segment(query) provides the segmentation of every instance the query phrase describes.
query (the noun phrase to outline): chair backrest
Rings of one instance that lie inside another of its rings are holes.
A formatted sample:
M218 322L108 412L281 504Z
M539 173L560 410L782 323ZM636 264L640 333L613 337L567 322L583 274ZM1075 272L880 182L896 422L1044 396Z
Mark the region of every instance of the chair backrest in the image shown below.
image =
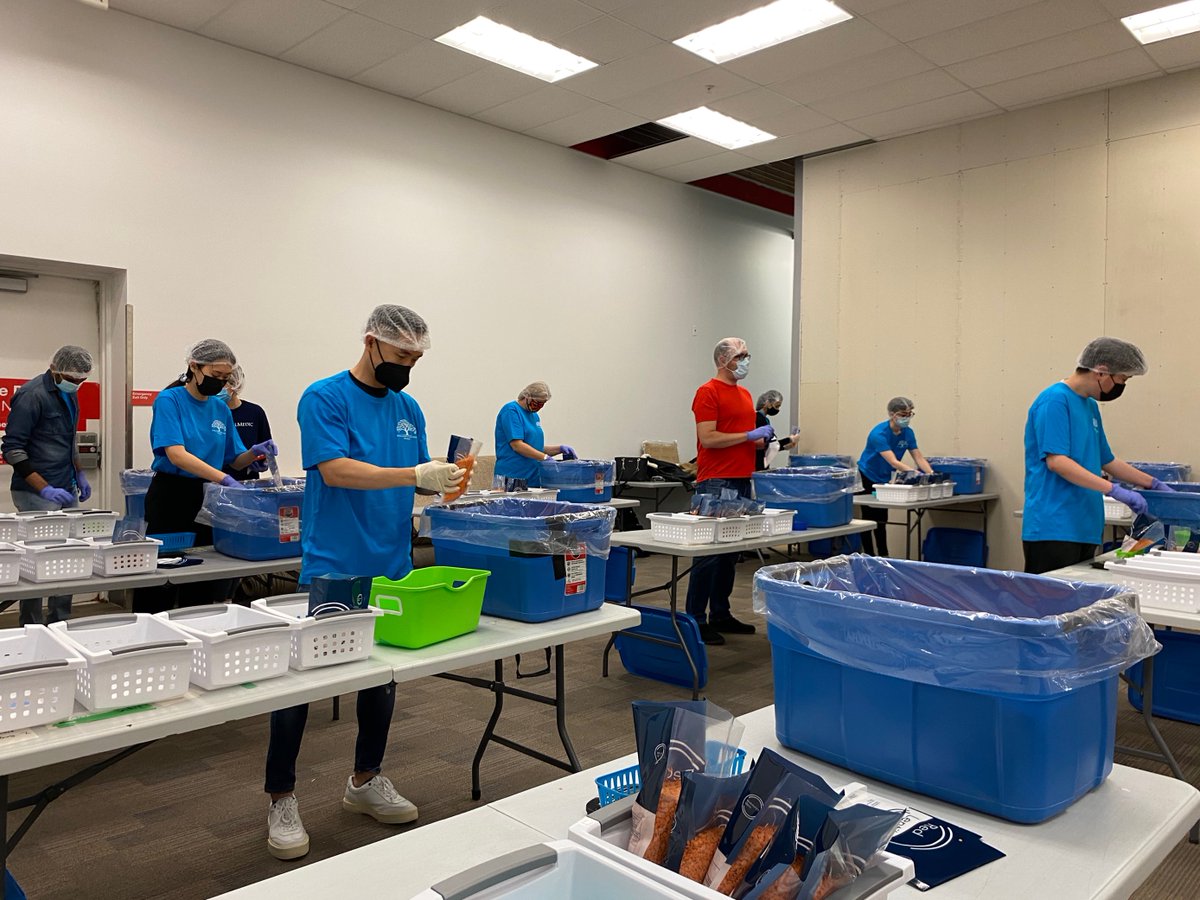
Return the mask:
M681 460L677 441L644 441L641 446L641 452L646 455L669 462L679 464Z

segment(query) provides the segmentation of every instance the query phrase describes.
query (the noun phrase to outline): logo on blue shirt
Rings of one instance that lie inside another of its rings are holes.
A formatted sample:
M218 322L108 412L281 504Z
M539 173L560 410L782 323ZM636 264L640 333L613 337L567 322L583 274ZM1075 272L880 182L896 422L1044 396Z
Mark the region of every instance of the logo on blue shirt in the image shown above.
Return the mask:
M417 429L415 425L406 419L400 419L396 425L396 432L397 436L405 440L415 440L417 437Z
M214 419L211 425L211 429L214 433L222 435L226 434L226 426L224 422L218 419Z

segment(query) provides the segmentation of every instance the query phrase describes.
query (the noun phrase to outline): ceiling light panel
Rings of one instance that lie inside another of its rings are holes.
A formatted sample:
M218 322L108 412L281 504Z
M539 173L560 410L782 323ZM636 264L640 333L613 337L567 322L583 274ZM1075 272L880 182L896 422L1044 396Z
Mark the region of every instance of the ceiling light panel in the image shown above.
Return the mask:
M676 40L675 44L716 64L720 64L823 29L851 19L851 15L829 0L776 0L768 4Z
M1122 22L1140 43L1148 44L1200 31L1200 0L1187 0L1182 2L1122 18Z
M658 120L658 124L662 125L731 150L776 139L775 135L703 106Z
M527 34L493 21L484 16L480 16L436 38L438 42L551 83L556 82L595 67L597 63Z

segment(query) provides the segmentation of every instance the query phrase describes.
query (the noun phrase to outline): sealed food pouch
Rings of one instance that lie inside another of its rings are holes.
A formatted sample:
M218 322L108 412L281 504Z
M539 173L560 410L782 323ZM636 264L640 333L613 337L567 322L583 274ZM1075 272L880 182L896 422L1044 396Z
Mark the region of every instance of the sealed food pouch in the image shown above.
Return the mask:
M858 877L874 855L886 847L896 826L904 816L904 810L883 810L860 804L843 809L831 811L828 815L813 850L811 864L805 874L798 900L823 900Z
M682 774L680 797L669 839L664 866L696 882L702 882L714 857L718 843L732 817L734 808L750 777L750 772L728 777L698 772L686 772Z
M743 884L733 895L748 900L795 900L801 889L804 875L811 862L813 848L832 808L818 797L803 795L796 802L772 844L748 872Z

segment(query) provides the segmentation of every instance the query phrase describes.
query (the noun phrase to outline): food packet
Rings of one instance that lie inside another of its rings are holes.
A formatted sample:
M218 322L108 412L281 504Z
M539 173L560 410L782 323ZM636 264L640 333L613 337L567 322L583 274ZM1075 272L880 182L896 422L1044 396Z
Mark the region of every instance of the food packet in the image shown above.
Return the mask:
M749 871L741 889L734 895L749 900L793 900L801 889L803 878L813 859L813 848L832 808L821 797L802 795L794 805L786 821L770 847Z
M807 864L798 900L823 900L858 877L874 855L887 845L896 826L904 816L904 810L882 810L861 804L842 809L835 809L828 814L813 849L811 863Z
M1152 547L1165 542L1166 536L1165 527L1161 521L1155 520L1146 526L1125 537L1120 548L1116 552L1117 557L1126 558L1146 553Z
M696 882L702 882L712 861L719 841L733 814L733 810L750 777L750 772L728 777L708 773L686 772L682 774L680 797L668 843L668 848L664 866Z
M671 829L680 795L682 773L692 771L729 775L744 726L728 712L706 701L663 703L636 701L633 705L635 736L638 748L641 788L632 809L632 827L628 850L660 865L665 860Z

